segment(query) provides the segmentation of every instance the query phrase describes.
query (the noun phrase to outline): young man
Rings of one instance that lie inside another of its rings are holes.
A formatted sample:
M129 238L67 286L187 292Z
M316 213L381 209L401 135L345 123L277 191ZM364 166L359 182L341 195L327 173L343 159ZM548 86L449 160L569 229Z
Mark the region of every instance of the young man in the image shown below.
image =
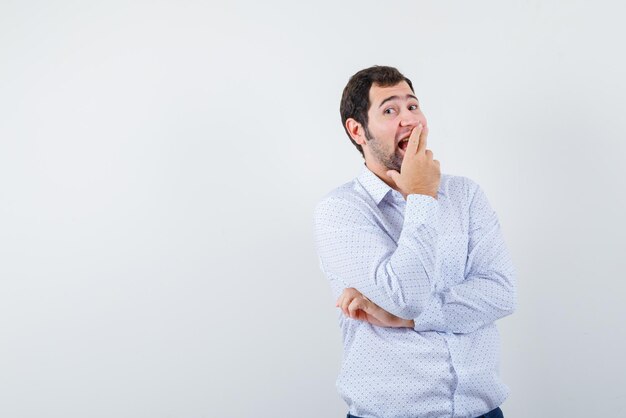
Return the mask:
M341 101L341 116L347 135L366 161L361 173L356 179L330 192L317 206L315 212L315 233L321 268L329 280L342 313L339 320L344 340L344 356L336 387L349 407L348 417L375 418L447 418L502 417L500 406L508 396L508 389L498 377L499 339L495 321L512 313L516 304L514 270L502 237L497 217L479 186L467 178L440 174L440 165L427 147L428 125L410 81L394 68L375 66L355 73L345 87Z

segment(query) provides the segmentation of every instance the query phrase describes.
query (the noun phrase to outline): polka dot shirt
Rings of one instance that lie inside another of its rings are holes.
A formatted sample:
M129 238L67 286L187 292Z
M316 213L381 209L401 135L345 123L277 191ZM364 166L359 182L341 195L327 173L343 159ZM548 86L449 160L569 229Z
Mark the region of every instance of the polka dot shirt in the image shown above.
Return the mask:
M387 311L415 322L415 328L383 328L339 315L344 347L342 364L336 386L353 415L366 418L474 418L496 408L504 402L510 390L499 378L499 337L495 321L513 312L516 304L514 269L503 239L497 217L479 186L467 178L442 174L437 199L423 195L409 195L406 200L365 167L357 178L329 193L316 206L314 218L316 242L321 268L329 281L335 301L346 287L354 287Z

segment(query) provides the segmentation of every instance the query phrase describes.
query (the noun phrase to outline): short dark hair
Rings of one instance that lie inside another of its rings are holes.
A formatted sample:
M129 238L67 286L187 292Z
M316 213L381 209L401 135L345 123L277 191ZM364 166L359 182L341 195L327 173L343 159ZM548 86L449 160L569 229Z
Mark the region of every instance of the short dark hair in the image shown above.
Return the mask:
M373 83L383 87L395 86L405 80L414 93L414 89L410 80L393 67L376 65L359 71L350 78L343 91L340 106L341 117L343 126L351 141L364 158L362 146L356 143L352 138L346 127L346 120L352 118L361 124L367 132L368 116L368 111L371 104L369 101L369 92Z

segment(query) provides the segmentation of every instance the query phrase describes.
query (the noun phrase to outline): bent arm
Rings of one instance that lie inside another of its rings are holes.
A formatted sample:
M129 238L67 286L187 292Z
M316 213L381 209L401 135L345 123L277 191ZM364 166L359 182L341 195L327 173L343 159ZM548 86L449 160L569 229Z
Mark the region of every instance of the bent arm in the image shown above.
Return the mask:
M438 238L438 225L439 205L436 199L425 195L412 194L407 197L403 228L397 243L390 237L378 223L375 216L351 201L335 197L324 200L315 209L315 229L316 241L321 267L329 279L339 281L343 286L356 288L376 304L392 314L405 319L417 318L427 305L437 277L435 270Z
M415 331L436 331L458 333L469 333L512 313L516 306L516 288L514 267L502 236L497 216L490 206L482 190L478 186L470 206L469 243L464 280L458 284L431 295L426 307L415 320Z

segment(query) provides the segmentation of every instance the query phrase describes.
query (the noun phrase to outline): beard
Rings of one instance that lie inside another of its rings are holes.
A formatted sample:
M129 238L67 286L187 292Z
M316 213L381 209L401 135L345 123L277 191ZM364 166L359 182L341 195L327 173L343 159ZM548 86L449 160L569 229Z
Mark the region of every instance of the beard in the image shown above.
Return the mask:
M369 144L372 154L377 161L389 170L394 170L401 173L401 167L403 159L403 155L400 154L399 148L394 146L393 150L390 152L384 149L383 145L373 136L367 127L364 127L364 131L365 137Z

